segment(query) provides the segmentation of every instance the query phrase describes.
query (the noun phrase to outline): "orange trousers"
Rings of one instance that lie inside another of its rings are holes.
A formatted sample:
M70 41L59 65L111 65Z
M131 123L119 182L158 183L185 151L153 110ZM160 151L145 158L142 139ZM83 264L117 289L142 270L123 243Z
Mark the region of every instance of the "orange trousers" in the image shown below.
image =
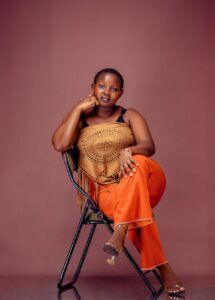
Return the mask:
M129 176L126 178L122 178L119 183L116 183L99 187L98 200L99 209L102 210L106 216L114 221L114 226L121 224L128 224L128 237L140 253L141 261L141 268L144 270L152 269L161 264L167 263L161 244L157 227L153 216L152 209L160 200L166 186L165 176L159 164L149 158L142 155L135 155L134 158L139 164L133 177Z

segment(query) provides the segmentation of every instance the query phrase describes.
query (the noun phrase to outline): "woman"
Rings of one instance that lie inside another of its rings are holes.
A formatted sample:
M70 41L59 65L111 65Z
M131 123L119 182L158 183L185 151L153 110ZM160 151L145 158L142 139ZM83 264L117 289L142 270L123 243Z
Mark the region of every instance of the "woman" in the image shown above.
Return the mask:
M105 215L114 221L114 232L108 242L103 246L103 250L112 255L112 259L107 260L109 264L114 264L114 260L123 248L126 233L141 255L141 266L143 270L157 268L160 272L165 288L169 294L179 294L185 291L184 287L180 284L173 270L165 257L161 244L157 227L151 209L158 203L165 189L165 176L160 166L150 158L155 152L155 145L145 119L134 109L126 109L115 104L123 93L124 80L121 74L114 69L103 69L97 73L91 86L92 92L84 99L80 101L64 119L53 135L52 143L57 151L64 152L72 146L77 147L79 152L78 173L79 181L82 187L93 196L94 200ZM82 205L82 199L79 204Z

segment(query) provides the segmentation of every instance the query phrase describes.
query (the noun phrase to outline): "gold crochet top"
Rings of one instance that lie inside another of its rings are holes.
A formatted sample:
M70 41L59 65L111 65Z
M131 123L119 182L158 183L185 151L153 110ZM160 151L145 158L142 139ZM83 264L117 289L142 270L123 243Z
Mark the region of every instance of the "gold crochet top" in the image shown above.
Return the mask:
M79 183L87 193L94 182L94 188L98 185L104 185L113 183L118 181L120 151L135 144L134 136L130 128L127 124L118 122L109 122L86 127L81 130L76 145L79 153L78 166L78 171Z

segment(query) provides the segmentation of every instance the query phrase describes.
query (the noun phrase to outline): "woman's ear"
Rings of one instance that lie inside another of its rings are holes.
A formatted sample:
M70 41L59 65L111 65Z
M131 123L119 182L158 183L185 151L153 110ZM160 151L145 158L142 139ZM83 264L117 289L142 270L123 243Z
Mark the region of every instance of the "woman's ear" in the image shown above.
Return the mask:
M95 84L93 84L95 83L91 84L91 88L93 92L94 90Z

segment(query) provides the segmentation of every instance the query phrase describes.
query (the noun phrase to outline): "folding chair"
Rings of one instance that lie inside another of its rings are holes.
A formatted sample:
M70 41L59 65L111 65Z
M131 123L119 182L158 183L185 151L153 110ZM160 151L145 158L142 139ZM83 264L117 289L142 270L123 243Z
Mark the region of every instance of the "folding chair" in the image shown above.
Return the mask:
M70 179L74 187L83 195L86 200L82 214L74 236L70 247L64 264L60 274L59 280L57 285L60 292L61 291L70 288L74 285L78 278L80 273L88 250L93 236L97 225L104 224L111 233L113 233L113 229L111 225L113 222L106 217L98 208L93 200L80 186L74 178L73 174L77 169L77 154L75 148L72 148L62 154L65 166ZM161 278L159 274L156 270L152 270L144 272L141 270L131 255L125 247L123 251L126 256L141 278L149 289L153 294L158 296L164 290L163 284ZM77 267L74 273L70 282L63 284L64 278L68 267L80 233L83 225L92 225L80 259ZM147 276L148 273L152 273L154 277L157 281L159 285L159 289L156 289Z

